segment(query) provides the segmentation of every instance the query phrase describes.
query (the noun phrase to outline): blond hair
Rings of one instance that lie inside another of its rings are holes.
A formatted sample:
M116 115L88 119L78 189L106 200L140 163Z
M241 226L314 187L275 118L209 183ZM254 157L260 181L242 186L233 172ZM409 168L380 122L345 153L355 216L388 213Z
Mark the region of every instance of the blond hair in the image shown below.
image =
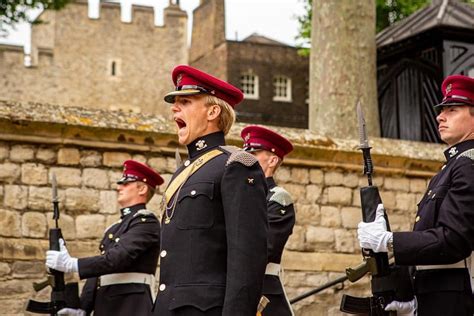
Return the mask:
M220 107L221 111L219 117L218 127L226 136L230 130L236 119L235 111L230 105L230 104L225 101L221 99L211 95L206 95L205 106L217 105Z

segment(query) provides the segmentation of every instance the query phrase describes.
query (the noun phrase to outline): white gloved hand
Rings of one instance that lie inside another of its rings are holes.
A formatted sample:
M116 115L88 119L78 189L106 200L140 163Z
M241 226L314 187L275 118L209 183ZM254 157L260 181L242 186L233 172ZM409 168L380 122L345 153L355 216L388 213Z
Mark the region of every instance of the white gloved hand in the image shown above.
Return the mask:
M60 251L48 250L46 253L46 266L52 269L66 273L71 272L78 272L78 259L70 256L66 247L63 239L59 239L60 247Z
M80 309L66 308L62 308L64 309L59 310L57 314L60 315L78 316L86 316L86 312L84 310Z
M407 302L393 301L390 303L385 307L385 311L395 311L397 312L397 316L414 316L416 315L417 307L417 301L415 297L413 300Z
M358 225L358 236L360 247L367 249L371 249L375 252L388 252L387 246L389 241L393 238L392 232L388 232L386 222L384 216L385 210L383 204L378 204L376 211L376 217L374 221L369 223L361 222Z

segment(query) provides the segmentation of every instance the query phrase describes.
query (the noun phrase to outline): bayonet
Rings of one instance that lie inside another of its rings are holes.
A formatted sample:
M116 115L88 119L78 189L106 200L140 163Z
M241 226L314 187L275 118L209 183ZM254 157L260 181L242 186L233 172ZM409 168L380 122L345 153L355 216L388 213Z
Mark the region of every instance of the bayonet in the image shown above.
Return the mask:
M373 166L370 152L371 148L369 145L365 119L363 111L361 105L360 100L358 100L357 107L357 114L359 129L359 134L360 142L359 149L361 149L363 153L364 163L364 172L367 176L369 186L372 186L372 180Z

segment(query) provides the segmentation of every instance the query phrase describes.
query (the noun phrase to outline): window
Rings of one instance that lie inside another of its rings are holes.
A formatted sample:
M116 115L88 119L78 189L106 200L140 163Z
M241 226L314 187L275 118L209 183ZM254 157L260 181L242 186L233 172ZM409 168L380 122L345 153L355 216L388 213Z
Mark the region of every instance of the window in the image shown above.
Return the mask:
M250 99L258 99L259 97L259 87L258 76L255 75L250 72L241 75L240 80L240 82L241 88L245 96L245 98Z
M107 73L109 77L109 78L116 79L120 78L122 74L121 71L121 60L119 59L110 59L108 62L108 66Z
M291 88L291 79L285 76L275 76L273 81L274 89L274 95L273 100L276 101L281 101L290 102L292 101Z

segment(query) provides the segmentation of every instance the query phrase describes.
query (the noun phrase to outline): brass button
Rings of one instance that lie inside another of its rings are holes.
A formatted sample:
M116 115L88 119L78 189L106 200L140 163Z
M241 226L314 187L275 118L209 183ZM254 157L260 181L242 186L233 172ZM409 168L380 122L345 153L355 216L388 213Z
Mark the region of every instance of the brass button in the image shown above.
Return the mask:
M167 252L166 250L162 250L160 253L160 257L164 258L165 256L166 258Z
M101 251L101 254L104 255L105 254L105 250Z
M141 221L144 222L146 221L146 218L141 218Z
M193 196L196 195L196 190L193 190L189 193Z
M166 285L165 284L161 284L159 287L160 292L161 291L164 291L166 289Z
M434 199L436 195L436 194L435 192L432 196L432 199Z
M111 232L108 236L109 239L113 239L113 235Z
M118 236L115 240L115 242L119 242L120 238Z
M416 216L415 221L416 223L419 222L420 218L421 220L420 216Z
M102 243L100 247L102 249L105 247Z
M190 162L191 161L187 160L184 162L184 166L187 166L185 167L189 166Z
M429 190L427 194L430 195L432 191L433 190Z

